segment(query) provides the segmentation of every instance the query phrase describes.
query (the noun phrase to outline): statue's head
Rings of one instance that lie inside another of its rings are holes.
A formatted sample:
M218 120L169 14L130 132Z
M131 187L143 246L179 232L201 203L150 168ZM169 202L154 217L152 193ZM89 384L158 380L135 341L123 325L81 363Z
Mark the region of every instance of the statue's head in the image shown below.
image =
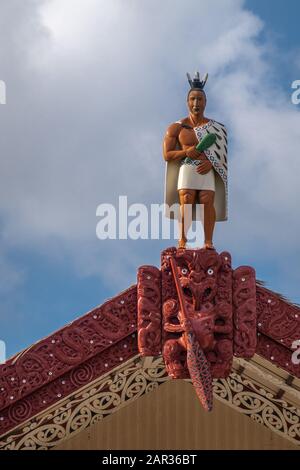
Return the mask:
M195 117L203 115L204 110L206 105L206 96L204 91L204 87L208 77L207 73L202 81L201 81L199 72L196 72L194 79L191 79L190 75L187 73L188 80L191 88L188 93L187 102L188 108L191 114L195 115Z
M188 108L191 114L195 116L195 117L203 115L205 109L206 103L206 96L204 91L197 89L191 89L188 94L187 98L187 102Z

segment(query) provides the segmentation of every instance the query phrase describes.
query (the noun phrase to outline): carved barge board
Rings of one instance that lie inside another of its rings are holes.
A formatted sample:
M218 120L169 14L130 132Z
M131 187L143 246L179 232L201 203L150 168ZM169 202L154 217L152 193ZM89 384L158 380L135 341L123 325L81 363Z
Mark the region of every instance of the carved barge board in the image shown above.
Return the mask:
M83 386L90 383L137 354L136 323L137 301L137 289L134 285L75 321L12 358L0 367L0 435L60 401Z
M165 370L164 363L162 357L154 358L136 356L129 360L103 376L62 400L55 405L31 418L3 435L0 439L0 450L54 449L69 439L114 413L170 380ZM215 379L213 383L214 387L214 398L229 406L236 411L263 425L278 435L297 445L300 445L300 400L299 396L300 380L296 378L293 387L285 384L285 374L279 369L274 367L270 363L255 356L250 362L242 359L233 359L233 371L227 379ZM284 398L278 399L275 393L279 386L284 387L285 393Z

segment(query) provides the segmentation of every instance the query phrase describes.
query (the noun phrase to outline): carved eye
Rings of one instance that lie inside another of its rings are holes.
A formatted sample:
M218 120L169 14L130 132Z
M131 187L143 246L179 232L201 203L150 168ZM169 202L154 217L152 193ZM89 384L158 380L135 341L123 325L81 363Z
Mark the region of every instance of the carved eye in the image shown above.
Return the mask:
M211 268L210 267L207 271L208 276L209 275L213 275L214 274L214 270Z
M189 271L185 268L181 268L183 269L181 271L183 275L186 275L188 272Z

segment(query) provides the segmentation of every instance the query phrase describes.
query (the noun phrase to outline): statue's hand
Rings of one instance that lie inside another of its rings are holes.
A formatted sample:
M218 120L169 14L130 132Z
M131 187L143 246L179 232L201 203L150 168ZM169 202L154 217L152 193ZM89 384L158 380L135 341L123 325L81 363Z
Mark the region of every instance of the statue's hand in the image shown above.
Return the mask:
M187 157L191 158L192 159L196 159L200 160L202 154L197 149L196 151L196 146L191 146L193 147L189 147L185 152Z
M196 171L200 174L205 174L209 172L213 166L211 162L209 160L205 160L197 165Z

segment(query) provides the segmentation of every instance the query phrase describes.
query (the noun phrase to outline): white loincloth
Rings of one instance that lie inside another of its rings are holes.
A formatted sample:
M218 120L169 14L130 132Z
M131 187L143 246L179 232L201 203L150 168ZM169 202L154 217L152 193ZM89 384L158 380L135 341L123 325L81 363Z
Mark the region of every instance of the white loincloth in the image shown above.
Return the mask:
M178 178L177 190L183 189L206 190L210 190L215 191L215 178L214 169L212 168L205 174L199 174L196 170L200 160L192 160L196 163L189 163L183 162L181 166L179 171Z

